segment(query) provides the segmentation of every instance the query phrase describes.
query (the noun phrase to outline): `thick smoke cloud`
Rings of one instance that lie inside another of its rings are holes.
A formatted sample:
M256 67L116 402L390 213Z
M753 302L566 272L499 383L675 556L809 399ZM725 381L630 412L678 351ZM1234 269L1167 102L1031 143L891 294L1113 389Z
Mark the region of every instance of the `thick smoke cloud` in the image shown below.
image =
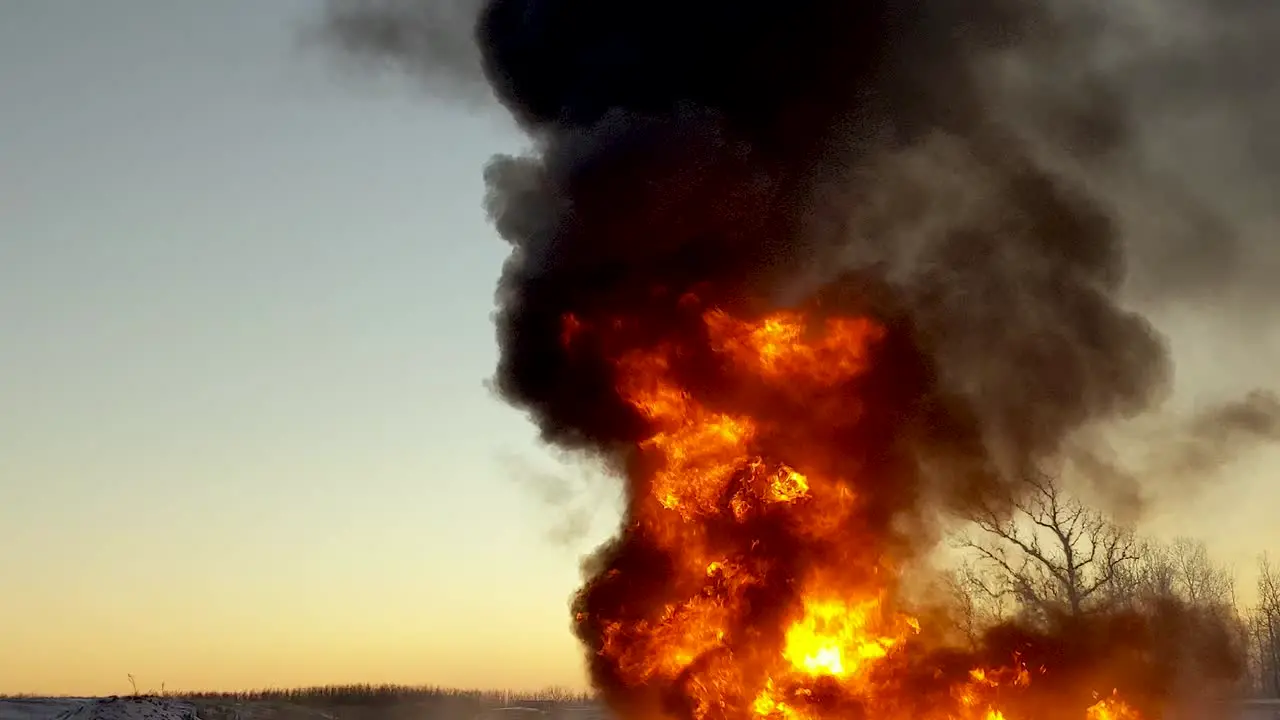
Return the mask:
M1248 50L1233 56L1205 27L1190 0L1175 0L1153 15L1150 4L998 0L646 0L488 0L475 5L363 0L332 3L325 30L349 51L392 61L452 88L486 86L532 140L529 155L495 158L485 170L488 212L512 250L498 286L496 323L502 353L494 384L505 400L529 412L548 444L600 458L626 480L630 518L649 485L640 445L655 429L620 392L623 359L661 347L665 372L701 406L740 417L764 418L752 452L852 486L859 507L846 535L857 548L809 542L780 521L706 526L729 549L760 544L769 561L747 604L751 613L724 642L744 658L794 603L794 583L814 561L839 557L841 571L871 587L882 557L908 562L936 540L938 511L962 512L974 500L1013 497L1027 475L1067 457L1114 499L1137 501L1136 475L1209 475L1248 444L1280 436L1280 402L1261 391L1181 419L1159 412L1174 373L1166 340L1130 300L1152 306L1204 297L1242 278L1252 258L1264 258L1259 205L1207 187L1189 170L1227 172L1211 153L1174 164L1160 144L1178 133L1162 113L1196 106L1192 99L1266 93L1246 70L1268 47L1250 20L1270 22L1275 13L1239 0L1216 27ZM866 373L837 386L772 388L741 376L708 340L707 307L747 321L780 309L801 309L809 318L870 316L884 329ZM611 622L631 627L669 599L673 558L637 523L628 522L593 558L576 605L578 634L591 652L593 677L616 709L653 698L629 685L601 648ZM1102 441L1109 423L1155 415L1144 473L1113 459ZM1066 663L1085 669L1107 654L1104 632ZM1151 697L1167 695L1171 675L1145 661L1129 663L1153 673ZM1135 648L1152 648L1151 618L1132 618ZM1070 630L1035 641L1048 652L1088 635ZM1223 146L1222 128L1252 130L1227 110L1207 146ZM1269 150L1259 145L1254 177L1269 178ZM1023 633L1013 625L986 637L996 655L1008 650L999 633ZM1180 85L1161 70L1182 67L1191 81ZM1168 47L1212 49L1200 61ZM473 55L457 39L464 28L475 40ZM1228 68L1238 71L1221 87L1211 79Z
M1256 0L1163 0L1157 3L1126 3L1115 24L1125 29L1116 32L1108 69L1112 85L1127 98L1136 121L1132 144L1180 179L1177 194L1161 204L1149 205L1142 220L1155 225L1158 232L1130 232L1131 275L1137 294L1163 303L1199 302L1229 293L1237 311L1268 315L1278 299L1273 277L1280 268L1280 246L1276 242L1275 192L1280 185L1280 148L1271 129L1280 118L1280 85L1268 69L1280 61L1280 7ZM1201 229L1216 223L1219 231L1190 238L1186 228L1171 227L1167 219L1185 216L1166 208L1187 206L1189 201L1200 204Z
M910 332L929 362L945 434L966 437L962 460L982 475L1012 478L1061 449L1062 440L1089 423L1139 414L1165 397L1173 372L1164 342L1150 323L1121 303L1127 289L1157 300L1221 287L1239 277L1241 230L1197 190L1168 182L1143 149L1157 111L1185 107L1191 97L1264 97L1247 64L1258 61L1274 12L1242 0L1214 15L1190 4L1098 6L1003 0L592 3L563 0L454 0L450 3L366 0L332 3L326 29L350 51L397 61L433 80L474 81L481 69L496 97L534 138L535 153L496 159L487 170L489 211L513 251L499 288L500 390L512 403L531 410L547 441L605 453L643 431L614 393L608 358L569 358L558 340L562 315L640 314L655 328L679 313L652 295L659 287L671 298L696 287L706 302L759 310L822 294L856 299ZM1233 88L1215 82L1222 69L1233 69ZM475 46L458 41L472 28Z

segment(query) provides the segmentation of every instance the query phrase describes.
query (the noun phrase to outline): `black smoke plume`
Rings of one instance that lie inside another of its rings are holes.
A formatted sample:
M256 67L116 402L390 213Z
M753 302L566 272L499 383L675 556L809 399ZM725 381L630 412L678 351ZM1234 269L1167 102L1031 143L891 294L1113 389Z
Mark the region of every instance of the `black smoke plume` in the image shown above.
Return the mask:
M502 353L495 384L504 399L530 413L546 442L595 455L625 475L646 423L617 393L617 358L663 341L688 349L687 386L704 388L708 403L731 404L726 373L707 354L687 298L742 318L785 307L832 315L871 315L888 329L868 387L853 387L870 420L826 430L802 425L831 446L858 447L873 512L861 519L885 534L905 521L919 538L921 522L939 507L955 510L973 497L1018 487L1020 478L1062 453L1073 434L1098 424L1137 416L1158 406L1170 389L1172 367L1165 341L1149 321L1124 303L1132 247L1170 273L1143 276L1150 297L1178 297L1177 286L1222 282L1238 250L1234 226L1197 201L1166 205L1179 231L1164 239L1125 235L1134 225L1110 190L1143 175L1116 171L1138 157L1131 92L1093 58L1107 57L1106 13L1089 5L1021 0L646 0L491 0L477 3L471 16L431 2L333 2L327 27L347 48L463 79L476 70L533 142L528 156L496 158L486 169L488 211L512 251L498 286L496 323ZM631 565L630 582L661 583L660 558L625 532L595 559L601 570ZM1233 423L1256 435L1275 436L1276 403L1258 395ZM477 52L422 51L424 37L472 31ZM579 602L585 609L640 590L592 581ZM625 328L571 345L562 340L569 315L591 327ZM1215 447L1238 438L1200 420L1183 429ZM1170 198L1177 188L1153 180L1147 197ZM1206 449L1193 453L1199 471L1220 460ZM1126 65L1137 83L1148 69ZM1126 473L1107 472L1110 482L1128 482Z
M327 29L346 49L397 61L430 76L474 77L481 69L496 97L531 135L535 152L523 157L499 157L487 169L489 213L513 250L499 286L500 391L511 403L529 410L550 443L605 452L643 432L614 392L609 358L570 358L558 341L562 316L613 313L643 315L654 328L670 323L663 301L695 288L706 303L767 309L822 295L868 304L911 334L929 365L936 414L926 422L959 443L966 476L1014 478L1059 449L1063 438L1092 422L1138 414L1167 393L1172 371L1163 339L1143 317L1121 305L1127 263L1117 208L1078 172L1119 161L1131 144L1131 117L1116 84L1088 65L1105 17L1079 7L1012 0L810 0L799 2L585 2L526 0L423 2L351 0L331 3ZM1202 220L1192 238L1171 234L1170 252L1189 258L1232 246L1230 229ZM469 31L476 41L471 55L457 39Z

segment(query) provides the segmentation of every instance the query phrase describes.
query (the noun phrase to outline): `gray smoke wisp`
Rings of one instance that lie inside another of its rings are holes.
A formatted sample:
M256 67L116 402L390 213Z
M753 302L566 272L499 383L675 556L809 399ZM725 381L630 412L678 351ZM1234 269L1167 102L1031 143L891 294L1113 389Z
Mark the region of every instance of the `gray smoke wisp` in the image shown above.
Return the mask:
M401 0L342 0L329 3L319 25L308 28L307 38L334 45L347 57L378 65L385 64L427 81L435 92L450 99L471 102L486 100L489 95L479 51L472 30L483 0L436 0L412 3Z

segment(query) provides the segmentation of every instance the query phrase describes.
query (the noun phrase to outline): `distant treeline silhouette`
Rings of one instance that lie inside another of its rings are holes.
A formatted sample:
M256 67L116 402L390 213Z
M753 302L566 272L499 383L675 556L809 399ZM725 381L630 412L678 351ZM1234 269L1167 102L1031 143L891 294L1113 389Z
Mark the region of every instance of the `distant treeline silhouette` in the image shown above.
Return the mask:
M251 701L276 701L307 705L372 705L420 702L460 701L465 703L486 706L558 704L591 701L591 694L555 687L532 692L497 690L461 689L427 685L416 686L387 684L347 684L289 688L268 688L238 691L169 692L169 696L201 700Z
M500 690L459 689L428 685L363 684L345 684L287 688L268 688L234 691L194 691L166 690L144 694L134 693L138 696L153 696L162 695L169 698L216 702L282 702L300 705L331 706L350 705L365 706L390 705L403 703L454 704L482 707L586 703L593 699L589 693L554 687L532 692ZM28 699L40 696L26 693L13 694L0 694L0 699Z

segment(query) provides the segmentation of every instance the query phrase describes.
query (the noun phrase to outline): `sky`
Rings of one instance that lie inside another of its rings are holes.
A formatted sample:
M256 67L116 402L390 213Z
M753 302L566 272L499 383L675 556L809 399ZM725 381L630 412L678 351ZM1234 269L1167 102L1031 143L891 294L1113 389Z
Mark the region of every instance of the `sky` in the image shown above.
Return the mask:
M586 536L567 543L557 532L565 512L549 506L529 477L555 468L523 415L497 401L484 385L497 359L491 318L494 284L507 251L483 215L481 167L493 153L519 151L524 141L502 117L436 99L410 83L356 73L300 42L300 27L317 16L319 2L298 0L208 2L42 0L5 3L0 11L0 693L109 694L129 691L128 674L143 688L221 689L347 682L385 682L516 688L584 685L579 651L569 632L568 598L578 583L578 557L608 530L612 509L602 501ZM1173 497L1150 516L1154 531L1203 536L1217 557L1247 569L1261 548L1280 547L1273 452L1243 462L1214 490ZM1211 314L1166 318L1191 396L1271 373L1280 338L1250 337L1254 351L1228 362L1216 349L1243 340Z

